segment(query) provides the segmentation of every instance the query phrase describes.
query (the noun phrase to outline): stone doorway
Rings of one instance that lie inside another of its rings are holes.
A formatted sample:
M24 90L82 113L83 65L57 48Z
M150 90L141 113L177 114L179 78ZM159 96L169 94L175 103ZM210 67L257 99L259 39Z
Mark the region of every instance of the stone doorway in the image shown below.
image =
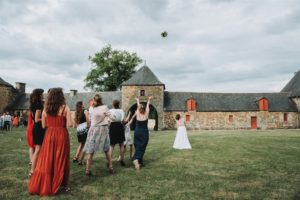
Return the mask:
M150 110L148 122L148 126L149 130L152 130L157 131L158 129L158 115L157 111L154 106L150 104L149 109L150 107ZM133 115L137 109L137 104L133 104L127 112L126 115L126 117L129 112L129 110L132 114ZM130 127L132 129L130 130L135 130L136 120L136 118L135 118L132 123Z

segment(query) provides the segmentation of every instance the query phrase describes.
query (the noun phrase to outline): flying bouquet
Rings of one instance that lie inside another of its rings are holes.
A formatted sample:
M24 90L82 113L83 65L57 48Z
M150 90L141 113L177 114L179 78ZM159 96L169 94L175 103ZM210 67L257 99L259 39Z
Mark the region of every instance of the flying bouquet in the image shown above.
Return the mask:
M168 35L169 34L165 31L161 33L161 36L164 38L166 38Z

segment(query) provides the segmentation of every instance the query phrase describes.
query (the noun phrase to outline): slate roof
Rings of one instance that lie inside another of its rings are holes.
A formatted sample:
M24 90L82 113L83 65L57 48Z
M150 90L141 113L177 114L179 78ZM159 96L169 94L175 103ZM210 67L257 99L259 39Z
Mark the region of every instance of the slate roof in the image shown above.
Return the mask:
M165 86L155 75L146 65L142 67L130 78L130 79L122 83L121 86L125 86L136 85L138 86L141 85L145 86L150 85L163 85L165 88Z
M69 93L65 93L64 95L66 100L66 104L72 109L70 110L75 110L77 101L83 101L86 108L88 108L88 104L89 100L93 98L95 94L100 94L102 98L102 102L107 105L111 108L112 106L112 101L116 99L121 101L121 92L117 91L115 92L95 92L77 93L77 94L73 96ZM22 94L19 99L14 105L13 109L18 110L25 110L29 109L29 98L30 94ZM46 100L46 96L45 94L45 98Z
M164 111L187 111L186 102L190 97L194 98L197 102L197 111L210 112L228 112L251 111L259 111L258 100L262 97L268 98L269 104L269 111L272 112L278 111L279 112L297 112L297 108L295 104L289 97L288 93L204 93L182 92L167 92L167 90L164 94Z
M294 76L281 91L281 92L285 92L290 94L290 97L300 97L300 70L297 72L296 72Z
M11 84L5 81L0 77L0 85L6 86L13 87Z

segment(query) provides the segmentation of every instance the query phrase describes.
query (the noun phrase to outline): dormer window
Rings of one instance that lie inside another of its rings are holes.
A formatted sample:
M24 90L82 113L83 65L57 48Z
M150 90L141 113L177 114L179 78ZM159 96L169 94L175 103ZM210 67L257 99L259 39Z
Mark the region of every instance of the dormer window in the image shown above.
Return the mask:
M268 111L268 99L266 98L261 98L259 101L259 110L262 111Z
M145 90L140 90L140 96L145 96Z
M195 111L197 106L197 103L195 99L188 99L187 102L187 110L190 111Z

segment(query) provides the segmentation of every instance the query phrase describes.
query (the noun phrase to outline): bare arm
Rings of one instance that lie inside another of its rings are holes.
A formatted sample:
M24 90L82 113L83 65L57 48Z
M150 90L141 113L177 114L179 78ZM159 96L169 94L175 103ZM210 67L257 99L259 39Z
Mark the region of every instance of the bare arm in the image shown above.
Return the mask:
M46 129L45 128L47 127L46 120L46 113L44 110L42 113L42 128Z
M42 115L42 111L43 110L39 109L37 111L36 109L35 116L35 121L36 123L41 121L42 120L41 117L42 119L41 113Z
M139 98L135 98L137 102L137 107L141 106L140 105L140 103Z
M129 112L125 119L123 120L126 122L128 122L130 118L131 112L130 110Z
M66 117L67 121L67 127L72 127L73 125L73 121L71 116L71 112L68 106L66 106L65 109L65 113L64 113Z
M84 112L87 123L87 127L90 127L90 122L89 113L86 109Z
M135 113L132 117L128 123L130 125L135 117L136 117L137 113L135 111Z
M150 99L151 101L152 97L151 95L148 99L148 101L146 107L146 113L149 114L150 108L149 109L150 103Z

